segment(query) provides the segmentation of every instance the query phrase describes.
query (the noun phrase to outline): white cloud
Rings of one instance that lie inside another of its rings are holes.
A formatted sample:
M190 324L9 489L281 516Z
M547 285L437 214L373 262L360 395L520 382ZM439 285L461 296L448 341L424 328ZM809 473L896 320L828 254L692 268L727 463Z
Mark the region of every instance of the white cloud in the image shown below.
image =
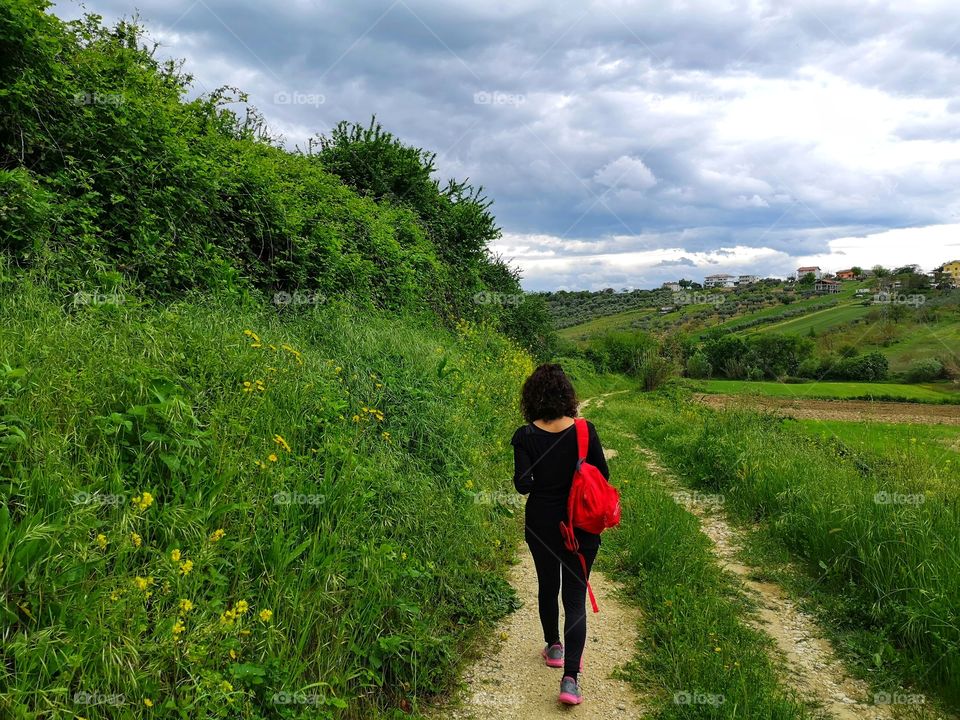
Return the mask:
M603 167L594 176L594 180L600 184L613 189L621 188L628 190L644 190L654 186L657 181L650 169L644 164L642 160L624 155Z

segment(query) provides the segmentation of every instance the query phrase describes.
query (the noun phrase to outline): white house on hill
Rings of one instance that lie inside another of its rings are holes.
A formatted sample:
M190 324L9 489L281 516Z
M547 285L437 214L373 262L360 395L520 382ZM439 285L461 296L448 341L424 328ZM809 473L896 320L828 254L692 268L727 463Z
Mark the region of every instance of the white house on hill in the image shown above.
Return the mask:
M704 288L710 288L733 287L736 282L734 276L727 274L716 274L705 277Z
M796 279L799 280L809 274L813 274L816 280L820 280L823 275L821 268L817 266L806 266L797 268Z

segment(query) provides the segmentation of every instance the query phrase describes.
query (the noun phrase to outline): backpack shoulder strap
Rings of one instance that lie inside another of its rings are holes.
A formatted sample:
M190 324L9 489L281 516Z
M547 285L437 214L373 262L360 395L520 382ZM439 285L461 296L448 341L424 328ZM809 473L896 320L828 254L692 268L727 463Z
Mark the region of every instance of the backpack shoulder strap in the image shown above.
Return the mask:
M576 418L575 423L578 447L578 459L581 463L586 457L588 452L589 438L589 433L587 423L584 418ZM579 469L579 461L578 466Z

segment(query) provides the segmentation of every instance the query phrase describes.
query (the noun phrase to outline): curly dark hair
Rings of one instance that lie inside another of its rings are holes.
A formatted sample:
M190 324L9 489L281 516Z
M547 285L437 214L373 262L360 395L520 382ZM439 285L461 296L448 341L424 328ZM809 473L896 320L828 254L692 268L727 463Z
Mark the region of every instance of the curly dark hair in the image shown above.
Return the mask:
M523 384L521 396L521 411L526 421L531 422L538 419L550 421L565 416L576 417L578 402L574 388L559 364L545 363L536 368Z

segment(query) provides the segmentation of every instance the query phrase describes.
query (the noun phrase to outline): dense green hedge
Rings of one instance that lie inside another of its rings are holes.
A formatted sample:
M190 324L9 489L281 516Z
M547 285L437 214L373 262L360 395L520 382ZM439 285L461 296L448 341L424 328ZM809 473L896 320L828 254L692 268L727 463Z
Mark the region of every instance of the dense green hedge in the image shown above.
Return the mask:
M108 291L125 284L153 296L176 297L194 289L224 292L307 293L311 297L347 296L357 303L395 310L429 308L444 318L492 319L528 347L541 351L548 343L549 325L541 301L528 304L515 273L487 250L500 231L480 190L456 181L441 189L435 180L431 153L407 147L379 128L342 125L322 141L318 156L286 151L270 134L257 110L243 106L245 95L228 87L188 101L191 78L177 63L158 60L139 27L126 21L108 29L95 17L66 23L49 14L47 0L0 0L0 252L19 266L37 269L62 291Z

